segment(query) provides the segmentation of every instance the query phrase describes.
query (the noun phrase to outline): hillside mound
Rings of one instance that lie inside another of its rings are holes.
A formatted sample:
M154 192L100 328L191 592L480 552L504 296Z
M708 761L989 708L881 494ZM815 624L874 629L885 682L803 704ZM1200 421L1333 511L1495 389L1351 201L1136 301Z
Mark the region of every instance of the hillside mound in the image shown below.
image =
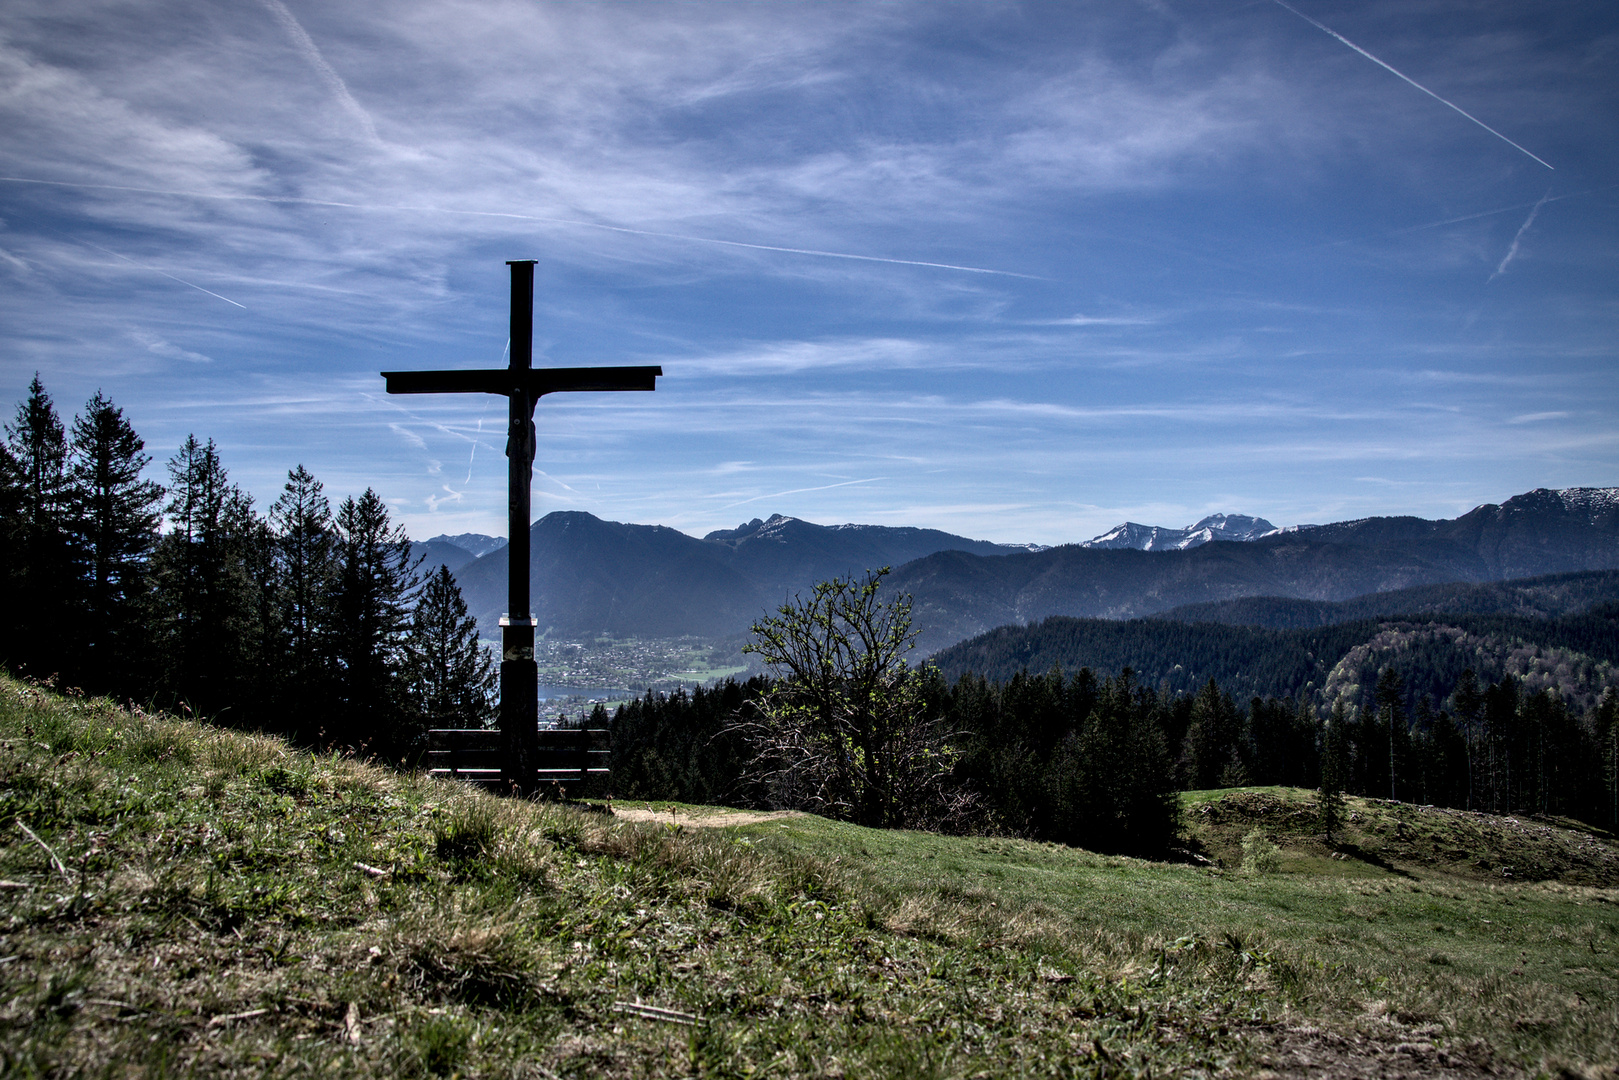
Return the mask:
M1242 866L1242 839L1257 828L1281 847L1284 870L1324 872L1323 859L1352 864L1335 871L1343 874L1358 866L1369 872L1417 876L1440 875L1482 882L1531 881L1608 889L1619 888L1619 848L1607 833L1574 820L1518 815L1498 815L1350 796L1345 797L1345 822L1329 844L1322 830L1317 793L1293 788L1239 788L1185 793L1187 833L1218 865Z

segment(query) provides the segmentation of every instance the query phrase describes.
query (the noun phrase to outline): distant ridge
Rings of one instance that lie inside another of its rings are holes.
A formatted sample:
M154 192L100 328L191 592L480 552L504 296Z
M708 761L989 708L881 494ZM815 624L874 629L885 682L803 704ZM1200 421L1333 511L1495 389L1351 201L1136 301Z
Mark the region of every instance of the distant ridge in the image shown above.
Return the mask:
M1077 546L1101 549L1130 549L1146 551L1184 550L1215 541L1240 542L1253 540L1280 531L1266 519L1234 514L1230 515L1221 513L1208 516L1183 529L1170 529L1127 522Z
M921 648L933 651L998 626L1029 623L1055 615L1125 619L1149 616L1177 608L1261 596L1334 603L1373 593L1455 582L1477 583L1560 573L1619 569L1619 488L1577 488L1561 490L1538 489L1448 520L1390 517L1280 530L1246 543L1208 543L1186 549L1154 552L1069 545L1044 552L985 559L959 552L936 553L896 571L892 585L913 595Z
M1152 619L1191 623L1211 623L1279 629L1301 629L1331 626L1366 619L1471 614L1509 615L1548 618L1584 611L1600 603L1619 601L1619 571L1609 570L1543 576L1502 582L1438 584L1364 595L1340 603L1268 596L1182 606L1153 615Z
M824 526L777 514L697 539L668 527L609 522L579 511L558 511L531 526L531 580L539 628L569 637L605 632L618 636L670 637L683 636L720 637L742 633L757 618L821 580L902 564L945 549L989 557L1029 549L967 538L932 529L862 525ZM505 608L506 558L502 548L455 570L470 607L483 627L493 627Z
M1027 623L1055 615L1125 619L1153 616L1201 604L1194 617L1225 623L1259 619L1255 625L1318 626L1360 616L1320 606L1356 602L1366 618L1383 611L1367 595L1458 583L1475 585L1519 578L1619 569L1619 491L1608 487L1532 491L1449 520L1392 517L1272 530L1242 542L1203 542L1161 550L1072 544L1046 550L992 543L929 529L862 525L821 525L778 514L696 538L667 527L608 522L578 511L552 513L531 527L531 579L541 631L574 638L605 632L619 637L734 636L792 596L827 578L889 566L895 569L884 588L912 594L921 650L930 652L998 626ZM485 633L491 633L505 606L506 556L498 549L453 568ZM1271 523L1239 515L1214 515L1182 533L1239 536ZM1523 592L1495 594L1494 604L1532 606L1549 600Z

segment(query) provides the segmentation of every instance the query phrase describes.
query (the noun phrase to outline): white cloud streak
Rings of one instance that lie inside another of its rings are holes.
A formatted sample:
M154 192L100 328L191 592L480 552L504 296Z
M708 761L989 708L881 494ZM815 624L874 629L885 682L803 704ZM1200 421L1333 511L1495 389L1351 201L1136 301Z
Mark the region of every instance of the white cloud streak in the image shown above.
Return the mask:
M1533 153L1450 101L1417 82L1337 32L1293 7L1283 0L1272 0L1278 5L1326 33L1354 51L1365 57L1420 91L1445 105L1478 126L1550 170L1554 167Z
M1541 209L1547 203L1552 189L1548 188L1546 194L1533 206L1524 222L1515 235L1508 250L1495 270L1487 281L1491 281L1503 274L1518 253L1522 239L1532 225Z
M313 69L339 104L360 125L368 140L374 144L381 144L372 116L352 96L345 81L327 61L313 40L281 0L260 0L292 40L294 47Z

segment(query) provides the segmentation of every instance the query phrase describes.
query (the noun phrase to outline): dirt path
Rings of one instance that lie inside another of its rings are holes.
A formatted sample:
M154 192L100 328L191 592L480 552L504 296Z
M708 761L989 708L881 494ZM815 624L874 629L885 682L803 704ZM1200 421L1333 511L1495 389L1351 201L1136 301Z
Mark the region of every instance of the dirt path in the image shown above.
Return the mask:
M786 818L803 816L801 812L791 811L756 812L720 809L705 809L697 814L688 811L614 808L614 816L629 820L702 828L742 826Z

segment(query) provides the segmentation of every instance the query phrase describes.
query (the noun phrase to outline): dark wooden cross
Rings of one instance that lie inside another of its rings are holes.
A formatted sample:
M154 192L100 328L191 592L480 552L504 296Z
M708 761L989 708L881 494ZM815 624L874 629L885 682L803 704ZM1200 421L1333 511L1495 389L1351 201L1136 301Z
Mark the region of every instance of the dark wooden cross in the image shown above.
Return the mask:
M509 476L508 614L501 619L500 724L503 735L502 786L526 796L535 793L538 756L538 678L534 653L536 621L530 611L530 490L536 439L533 417L539 398L551 392L654 390L660 366L532 369L534 260L511 262L510 361L505 369L382 372L388 393L489 393L509 398L508 444Z

